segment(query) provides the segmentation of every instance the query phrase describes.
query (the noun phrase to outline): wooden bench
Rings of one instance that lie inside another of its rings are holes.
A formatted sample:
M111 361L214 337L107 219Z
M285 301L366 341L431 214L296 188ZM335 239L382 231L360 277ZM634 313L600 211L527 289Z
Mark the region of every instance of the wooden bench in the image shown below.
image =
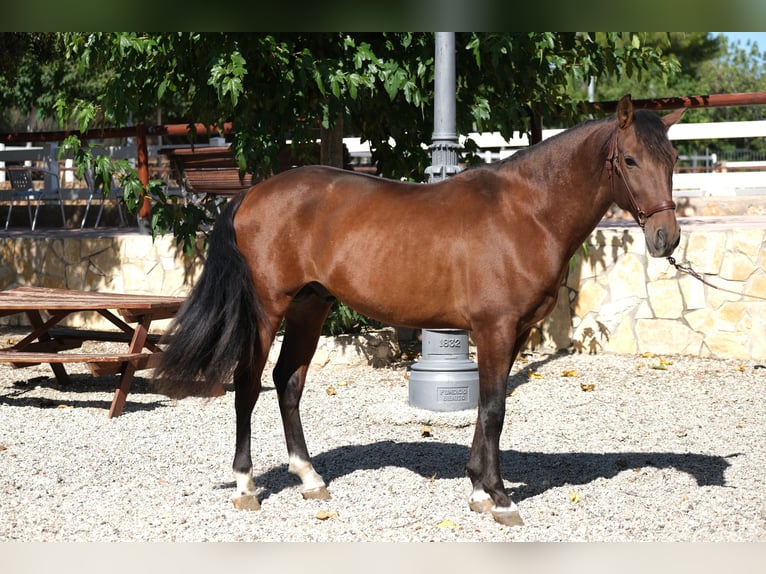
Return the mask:
M122 369L122 363L129 361L136 363L136 370L148 369L156 365L157 357L155 353L90 353L80 352L63 354L62 352L81 348L86 341L105 342L116 342L130 344L135 335L122 331L109 331L83 330L71 328L55 328L48 331L51 340L28 343L23 352L13 349L0 349L0 362L7 359L14 367L18 368L47 363L86 363L93 375L97 377L117 374ZM146 344L153 344L152 349L157 349L156 345L162 337L158 334L147 334Z
M179 297L95 292L33 287L21 287L0 292L0 316L25 313L31 325L31 332L10 348L0 349L0 361L19 368L45 363L50 364L58 382L64 386L70 382L63 364L86 363L95 377L120 373L120 378L109 412L109 417L116 417L122 413L135 371L155 367L162 349L158 346L159 335L147 333L153 320L172 318L186 299ZM69 314L86 311L96 312L116 326L120 331L96 331L56 327ZM85 341L117 342L127 344L126 351L105 353L69 352L81 348ZM110 311L115 309L122 319ZM41 312L49 316L45 320ZM132 328L128 323L136 323Z
M69 353L31 352L18 351L10 349L0 350L0 361L9 362L16 368L22 368L47 363L87 363L94 377L117 374L121 371L125 362L130 362L135 364L137 370L149 368L156 365L156 359L152 361L156 354L144 353L129 353L119 354L97 353Z

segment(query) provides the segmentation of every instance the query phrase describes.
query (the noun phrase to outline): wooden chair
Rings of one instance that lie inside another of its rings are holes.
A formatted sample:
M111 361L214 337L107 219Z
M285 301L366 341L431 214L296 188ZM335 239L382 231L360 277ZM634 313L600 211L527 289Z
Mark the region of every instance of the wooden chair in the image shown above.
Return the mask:
M20 200L26 200L31 230L35 229L40 208L43 203L54 201L59 204L63 226L66 227L66 219L63 202L60 192L57 173L45 169L28 167L7 167L6 171L11 184L12 194L5 225L6 231L10 224L12 212L15 203ZM55 184L51 189L43 188L39 189L35 188L32 177L32 171L42 172L56 179ZM33 215L32 208L33 200L36 204Z

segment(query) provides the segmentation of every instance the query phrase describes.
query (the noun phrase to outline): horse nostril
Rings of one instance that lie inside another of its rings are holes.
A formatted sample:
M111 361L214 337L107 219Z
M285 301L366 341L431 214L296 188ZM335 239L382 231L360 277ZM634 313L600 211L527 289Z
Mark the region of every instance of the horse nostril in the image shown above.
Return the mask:
M664 229L659 229L656 234L656 245L659 249L663 249L667 243L667 238Z

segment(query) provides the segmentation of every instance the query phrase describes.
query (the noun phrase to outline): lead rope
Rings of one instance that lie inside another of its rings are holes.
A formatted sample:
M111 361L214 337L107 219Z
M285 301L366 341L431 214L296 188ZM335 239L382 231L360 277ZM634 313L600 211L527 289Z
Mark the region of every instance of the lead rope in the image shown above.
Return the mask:
M693 269L690 264L680 264L671 256L666 258L668 262L679 271L696 279L708 286L717 290L741 296L759 300L766 301L766 297L755 295L747 294L722 287L711 283L704 278L702 274Z

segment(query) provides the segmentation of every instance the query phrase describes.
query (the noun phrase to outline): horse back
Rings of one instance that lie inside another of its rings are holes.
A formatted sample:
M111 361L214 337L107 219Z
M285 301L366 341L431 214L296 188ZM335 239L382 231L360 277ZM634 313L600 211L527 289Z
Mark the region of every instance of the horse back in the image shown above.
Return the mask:
M509 181L495 171L478 169L464 172L445 181L433 184L424 184L392 180L326 166L304 166L281 173L254 186L244 199L241 211L262 218L281 212L287 216L316 221L327 219L340 220L355 216L361 224L374 226L376 221L386 226L398 227L402 224L423 225L426 221L430 222L423 231L442 225L458 225L461 219L479 223L485 215L491 213L495 220L499 215L498 210L511 199L505 192ZM244 222L245 216L237 214Z

